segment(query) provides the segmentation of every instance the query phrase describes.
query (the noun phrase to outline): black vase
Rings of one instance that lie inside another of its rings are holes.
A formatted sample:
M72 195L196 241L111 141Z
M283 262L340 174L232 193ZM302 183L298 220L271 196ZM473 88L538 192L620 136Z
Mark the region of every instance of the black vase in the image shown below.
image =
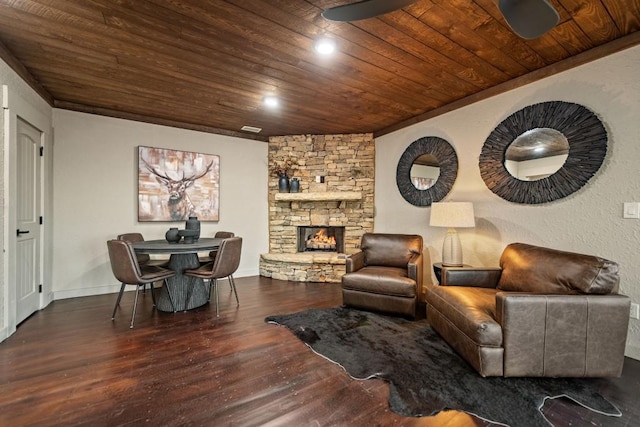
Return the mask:
M196 216L190 216L186 222L185 227L185 229L190 230L196 230L199 232L194 236L193 241L198 241L200 234L200 222L197 218Z
M279 175L278 186L279 192L289 192L289 177L285 174L284 173Z
M178 228L170 228L165 234L165 239L170 243L178 243L181 239Z
M292 178L290 184L290 192L293 193L298 193L300 188L300 183L298 178Z

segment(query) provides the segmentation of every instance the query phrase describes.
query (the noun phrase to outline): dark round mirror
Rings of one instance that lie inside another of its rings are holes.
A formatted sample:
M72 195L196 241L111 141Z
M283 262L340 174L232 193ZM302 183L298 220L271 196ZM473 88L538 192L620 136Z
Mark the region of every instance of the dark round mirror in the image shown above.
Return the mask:
M411 143L402 155L398 163L396 174L396 180L399 191L405 200L416 206L429 206L434 202L442 200L450 191L457 176L458 162L455 150L446 140L438 137L423 137Z
M607 133L601 121L592 111L578 104L560 101L551 101L528 106L514 113L501 122L490 134L483 145L479 159L480 174L488 188L503 199L517 203L532 204L546 203L566 197L577 191L593 177L603 163L607 150ZM560 147L565 139L568 146L567 157L555 172L544 171L540 173L531 173L522 178L517 173L508 171L507 166L514 158L524 157L524 147L533 145L537 135L548 141L546 145L550 147ZM513 150L513 156L510 148L513 143Z
M512 176L522 181L534 181L546 178L561 169L567 159L569 151L569 144L567 138L559 131L549 128L534 128L519 135L508 147L505 154L505 167Z
M410 171L411 181L415 188L419 190L425 190L433 186L437 180L440 174L440 170L439 163L436 157L431 154L423 154L414 161Z

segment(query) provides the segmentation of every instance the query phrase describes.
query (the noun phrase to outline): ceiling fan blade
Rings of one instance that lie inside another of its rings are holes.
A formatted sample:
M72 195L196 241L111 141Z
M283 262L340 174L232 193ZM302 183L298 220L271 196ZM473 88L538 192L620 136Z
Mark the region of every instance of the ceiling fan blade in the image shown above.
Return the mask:
M525 39L534 39L543 35L554 27L559 21L559 15L553 6L546 0L499 0L498 5L507 23L516 34Z
M418 0L363 0L358 2L330 8L323 11L321 15L326 19L331 21L346 22L355 21L374 17L385 14L404 7Z

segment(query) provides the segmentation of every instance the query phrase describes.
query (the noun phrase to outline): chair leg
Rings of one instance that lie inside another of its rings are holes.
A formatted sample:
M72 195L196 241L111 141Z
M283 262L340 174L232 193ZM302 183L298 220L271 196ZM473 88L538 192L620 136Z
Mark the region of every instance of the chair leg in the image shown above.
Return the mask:
M218 287L218 283L217 279L213 279L213 285L215 288L215 293L216 313L216 317L219 317L219 298Z
M228 278L229 282L233 292L234 292L237 304L239 307L239 300L235 283L235 281L232 275L229 275Z
M150 283L150 289L152 297L153 305L155 308L157 304L156 305L155 288L154 283Z
M130 328L133 328L134 324L135 315L137 306L138 295L139 289L140 286L136 285L136 291L135 295L134 302L132 317L131 321Z
M125 283L122 283L119 294L116 301L112 315L112 320L116 319L115 318L115 315L120 302L126 285Z

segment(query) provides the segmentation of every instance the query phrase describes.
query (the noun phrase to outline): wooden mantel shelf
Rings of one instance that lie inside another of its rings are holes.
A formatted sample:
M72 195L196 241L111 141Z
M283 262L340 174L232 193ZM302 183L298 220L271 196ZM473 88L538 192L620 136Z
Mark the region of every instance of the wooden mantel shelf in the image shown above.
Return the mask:
M275 201L293 202L334 201L356 201L362 199L362 192L342 192L318 192L296 193L275 193Z

